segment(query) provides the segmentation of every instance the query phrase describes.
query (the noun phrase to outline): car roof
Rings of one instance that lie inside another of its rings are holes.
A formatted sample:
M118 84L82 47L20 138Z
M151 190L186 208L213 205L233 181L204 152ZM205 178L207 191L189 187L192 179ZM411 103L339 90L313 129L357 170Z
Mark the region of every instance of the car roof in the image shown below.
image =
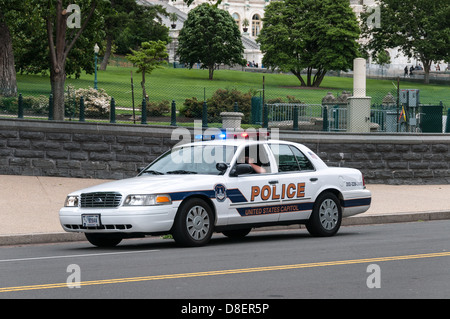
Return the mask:
M271 139L265 140L258 140L238 138L239 139L226 139L208 140L204 140L196 141L184 144L177 145L177 147L181 147L199 145L223 145L238 146L242 145L263 144L274 143L303 145L301 144L300 144L288 141L276 140Z

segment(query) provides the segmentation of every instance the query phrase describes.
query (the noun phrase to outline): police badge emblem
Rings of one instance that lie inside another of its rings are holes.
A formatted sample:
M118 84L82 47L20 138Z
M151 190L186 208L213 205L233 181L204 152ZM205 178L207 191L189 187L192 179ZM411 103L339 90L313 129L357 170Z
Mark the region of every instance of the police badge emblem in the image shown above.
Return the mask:
M215 193L215 197L219 202L223 202L226 198L227 197L226 192L226 188L225 186L221 184L216 184L214 188Z

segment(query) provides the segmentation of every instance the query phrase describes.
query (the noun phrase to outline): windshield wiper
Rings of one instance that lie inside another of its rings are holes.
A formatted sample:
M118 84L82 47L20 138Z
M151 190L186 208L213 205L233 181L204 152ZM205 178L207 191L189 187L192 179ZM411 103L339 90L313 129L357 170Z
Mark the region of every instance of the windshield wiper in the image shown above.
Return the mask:
M167 174L196 174L198 173L193 171L179 170L175 170L167 172Z
M147 174L160 175L164 175L164 173L158 171L152 170L147 170L143 172L143 174Z

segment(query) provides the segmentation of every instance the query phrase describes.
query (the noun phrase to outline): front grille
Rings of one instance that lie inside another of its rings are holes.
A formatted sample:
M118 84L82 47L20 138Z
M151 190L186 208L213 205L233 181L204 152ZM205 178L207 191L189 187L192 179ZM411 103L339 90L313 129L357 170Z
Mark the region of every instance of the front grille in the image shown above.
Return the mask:
M118 207L120 204L122 196L120 193L108 192L99 192L95 193L87 193L81 194L81 200L80 204L82 208L99 208Z

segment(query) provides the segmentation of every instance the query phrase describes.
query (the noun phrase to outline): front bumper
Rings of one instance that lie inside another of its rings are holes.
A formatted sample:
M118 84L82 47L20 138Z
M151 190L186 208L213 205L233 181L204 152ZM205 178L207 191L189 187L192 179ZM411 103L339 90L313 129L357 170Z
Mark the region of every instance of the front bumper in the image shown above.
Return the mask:
M149 233L167 232L172 228L173 222L176 214L177 208L169 205L162 205L160 206L124 207L105 209L85 209L69 207L62 208L59 213L59 217L61 225L65 231L70 232L112 233ZM82 215L100 215L100 226L84 227L82 224Z

